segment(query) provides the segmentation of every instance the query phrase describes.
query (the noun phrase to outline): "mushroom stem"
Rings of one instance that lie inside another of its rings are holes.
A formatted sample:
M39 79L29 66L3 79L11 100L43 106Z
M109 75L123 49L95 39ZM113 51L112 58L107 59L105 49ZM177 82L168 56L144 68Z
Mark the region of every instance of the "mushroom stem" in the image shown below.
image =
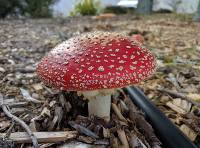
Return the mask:
M104 120L109 121L110 119L110 114L111 100L111 96L110 94L108 95L99 95L95 97L90 99L88 103L88 109L89 115L94 115L104 119Z
M84 97L85 98L89 100L88 105L88 109L89 115L94 115L98 117L102 118L107 121L111 120L110 119L110 115L111 101L111 96L114 91L114 89L106 89L102 90L86 91L78 92L78 94L82 94Z

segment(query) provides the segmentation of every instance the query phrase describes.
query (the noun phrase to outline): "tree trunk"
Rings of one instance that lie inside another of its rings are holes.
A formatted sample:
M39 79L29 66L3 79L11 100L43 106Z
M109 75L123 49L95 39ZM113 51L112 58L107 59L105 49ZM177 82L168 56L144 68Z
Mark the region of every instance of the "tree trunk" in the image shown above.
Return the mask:
M138 14L150 14L152 10L152 0L139 0L139 1L136 11Z
M194 21L200 22L200 0L199 1L199 3L197 11L193 18L193 22Z

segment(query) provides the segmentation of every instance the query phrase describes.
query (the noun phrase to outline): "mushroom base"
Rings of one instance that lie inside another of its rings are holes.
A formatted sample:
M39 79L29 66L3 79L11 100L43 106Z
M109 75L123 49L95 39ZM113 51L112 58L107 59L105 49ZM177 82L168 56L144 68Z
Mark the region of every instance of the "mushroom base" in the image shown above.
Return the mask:
M96 97L89 100L88 105L88 109L89 115L94 115L104 119L104 120L109 121L110 119L110 115L111 99L111 95L107 95L105 96L96 96Z
M106 90L102 90L86 91L78 92L78 94L82 94L84 97L84 98L89 100L88 105L88 109L89 115L94 115L98 117L102 118L107 121L111 120L110 119L110 115L111 101L111 95L113 94L114 90L115 89L104 89Z

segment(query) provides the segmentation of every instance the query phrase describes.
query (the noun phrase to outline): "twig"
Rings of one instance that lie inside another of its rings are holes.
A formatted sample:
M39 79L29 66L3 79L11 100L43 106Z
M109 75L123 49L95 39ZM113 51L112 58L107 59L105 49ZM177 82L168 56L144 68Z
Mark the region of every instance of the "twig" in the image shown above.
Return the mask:
M99 138L99 136L95 134L95 133L81 125L78 124L72 121L70 121L68 122L70 126L76 129L77 131L86 135L93 138Z
M36 138L26 123L19 118L14 115L11 114L8 109L8 106L3 103L3 96L4 95L0 94L0 106L6 115L13 120L21 125L25 130L30 137L32 141L34 148L38 148L40 147L38 143Z
M187 96L182 93L176 92L171 90L159 88L157 88L158 91L166 93L172 96L176 96L175 97L183 99L187 101L200 108L200 103L196 102L197 101L191 100L193 99Z

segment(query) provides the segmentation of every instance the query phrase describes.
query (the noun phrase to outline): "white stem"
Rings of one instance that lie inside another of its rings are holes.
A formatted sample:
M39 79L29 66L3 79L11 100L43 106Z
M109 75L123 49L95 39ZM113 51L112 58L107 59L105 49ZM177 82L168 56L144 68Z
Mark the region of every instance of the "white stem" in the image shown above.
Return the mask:
M110 115L111 101L111 94L103 95L100 94L96 96L90 99L89 98L88 109L89 115L94 115L98 117L102 118L107 121L111 120L110 119Z
M88 105L88 109L89 115L94 115L98 117L102 118L107 121L111 120L110 119L110 115L111 101L111 96L114 92L114 89L100 89L99 90L85 91L81 91L77 92L79 95L83 95L84 97L84 98L89 100Z

